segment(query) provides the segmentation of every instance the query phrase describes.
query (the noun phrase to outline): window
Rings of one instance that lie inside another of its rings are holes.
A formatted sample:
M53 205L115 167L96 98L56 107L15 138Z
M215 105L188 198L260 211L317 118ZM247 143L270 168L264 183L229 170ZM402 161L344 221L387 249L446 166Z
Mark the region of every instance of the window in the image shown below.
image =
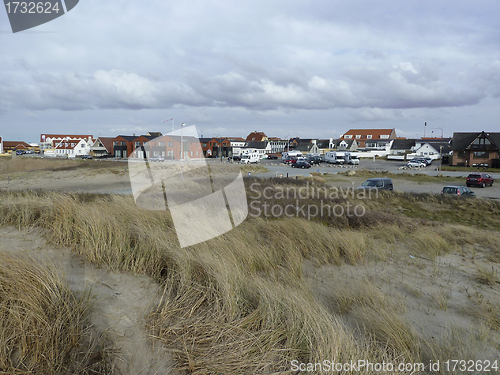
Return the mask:
M135 148L139 148L141 146L140 142L136 141L135 144Z
M465 158L465 151L458 151L457 153L457 157L461 158Z
M389 135L382 135L381 134L380 139L389 139Z
M113 146L118 146L118 141L113 141Z
M367 139L372 139L372 135L367 135Z
M360 139L361 137L361 135L356 135L356 139Z
M473 141L472 146L473 149L483 149L488 148L491 144L491 143L488 138L484 137L480 137L482 138L477 138Z
M168 147L173 147L174 146L174 142L172 141L168 141L167 143Z
M352 135L345 135L344 138L347 139L352 139Z
M126 146L126 141L122 141L121 144L122 146Z
M482 158L486 159L489 158L489 152L487 151L476 151L474 152L473 153L473 157L476 158Z
M165 146L165 142L163 141L159 141L158 144L158 146Z
M207 147L207 143L203 143L202 146L203 147Z

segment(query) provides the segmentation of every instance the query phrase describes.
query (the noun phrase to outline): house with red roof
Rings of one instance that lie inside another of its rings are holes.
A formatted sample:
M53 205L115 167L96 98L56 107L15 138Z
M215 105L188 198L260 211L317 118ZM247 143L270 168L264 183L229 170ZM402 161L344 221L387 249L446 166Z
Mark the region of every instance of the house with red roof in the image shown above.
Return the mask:
M355 140L359 149L385 149L389 143L393 140L397 138L395 129L351 129L339 138L341 140L350 141Z
M69 158L75 158L80 157L84 155L88 155L93 144L93 140L91 138L85 139L81 138L79 139L65 138L61 140L52 140L52 148L44 148L44 155L49 156Z
M40 134L40 150L50 149L53 148L55 144L64 140L86 140L87 143L89 140L93 140L93 135L84 135L62 134L45 134Z

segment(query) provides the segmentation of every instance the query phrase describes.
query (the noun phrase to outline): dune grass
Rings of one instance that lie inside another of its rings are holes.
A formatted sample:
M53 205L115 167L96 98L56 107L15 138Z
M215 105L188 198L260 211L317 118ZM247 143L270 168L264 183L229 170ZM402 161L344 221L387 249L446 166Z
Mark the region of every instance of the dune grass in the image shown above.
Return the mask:
M5 253L0 253L0 372L11 374L103 374L108 372L104 354L98 347L98 341L92 338L87 319L91 303L89 295L76 296L65 286L56 273L37 265L34 260Z
M103 161L95 162L91 160L72 159L52 158L28 157L15 156L10 158L4 158L0 159L0 175L5 174L9 174L23 172L46 171L58 171L80 169L85 169L108 168L111 162Z
M150 335L173 351L178 369L196 374L228 374L275 373L288 371L293 358L302 362L317 362L326 358L341 361L363 358L373 362L418 360L427 356L425 346L420 339L397 315L391 304L375 293L350 288L339 291L330 306L319 302L303 279L303 265L306 258L316 264L347 264L355 266L371 259L385 260L396 244L406 244L415 255L432 258L460 248L465 244L479 244L492 250L498 248L500 235L491 228L498 228L499 204L477 201L478 206L428 195L383 194L370 200L353 197L334 197L330 202L345 207L349 204L364 206L365 214L359 218L318 216L313 218L254 215L232 231L196 246L181 249L177 241L172 220L167 211L148 211L137 208L131 197L127 196L47 193L0 193L0 224L22 227L37 225L46 229L48 238L53 243L69 246L95 264L126 272L143 273L155 278L162 286L162 299L151 311L148 318ZM423 208L447 211L466 211L486 220L486 225L464 226L457 215L447 220L433 220ZM304 186L305 182L298 180L277 181L269 180L258 188L276 192L278 183L296 187ZM360 329L353 329L338 317L349 311ZM308 194L300 204L318 204L317 197ZM284 205L293 203L293 199L274 199L273 203ZM249 200L264 202L255 198L258 193L249 191ZM409 201L418 208L406 206Z

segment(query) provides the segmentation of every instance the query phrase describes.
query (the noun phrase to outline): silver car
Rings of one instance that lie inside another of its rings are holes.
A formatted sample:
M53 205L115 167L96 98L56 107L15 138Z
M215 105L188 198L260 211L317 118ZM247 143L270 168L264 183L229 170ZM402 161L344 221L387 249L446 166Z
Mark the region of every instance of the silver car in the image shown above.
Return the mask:
M407 167L412 168L422 168L427 166L427 164L423 162L417 161L408 161L406 165Z

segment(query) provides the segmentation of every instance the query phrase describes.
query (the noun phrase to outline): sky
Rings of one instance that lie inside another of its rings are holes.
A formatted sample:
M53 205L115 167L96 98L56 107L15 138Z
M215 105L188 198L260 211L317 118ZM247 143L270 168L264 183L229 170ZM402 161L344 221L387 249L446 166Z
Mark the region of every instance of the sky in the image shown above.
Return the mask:
M500 131L500 1L411 1L262 0L242 1L217 0L149 1L126 0L114 1L80 0L79 4L65 15L38 27L12 34L6 11L0 8L0 135L6 140L39 141L41 133L90 134L95 136L138 135L153 131L169 132L183 123L196 126L200 136L246 136L253 131L264 131L269 137L336 138L351 129L368 128L395 128L398 136L413 138L425 136L450 136L459 131Z

